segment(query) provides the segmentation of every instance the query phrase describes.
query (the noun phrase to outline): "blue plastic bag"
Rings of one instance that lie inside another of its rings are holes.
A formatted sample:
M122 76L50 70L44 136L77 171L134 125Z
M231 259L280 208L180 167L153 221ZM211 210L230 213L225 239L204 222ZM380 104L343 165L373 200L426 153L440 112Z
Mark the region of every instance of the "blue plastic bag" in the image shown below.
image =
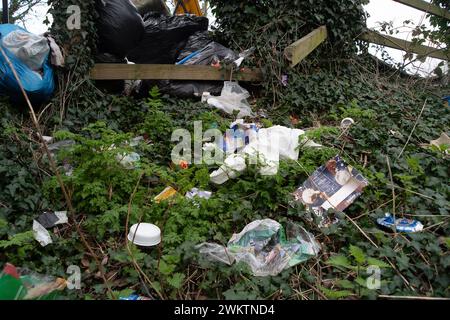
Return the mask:
M6 48L3 44L3 38L13 31L23 31L29 33L28 31L18 26L10 24L0 24L0 44L14 67L24 89L32 103L42 103L48 101L52 96L55 89L54 72L50 63L50 53L47 57L42 67L42 73L41 75L32 70ZM24 98L19 85L8 63L2 54L0 54L0 95L8 96L15 102L23 102Z

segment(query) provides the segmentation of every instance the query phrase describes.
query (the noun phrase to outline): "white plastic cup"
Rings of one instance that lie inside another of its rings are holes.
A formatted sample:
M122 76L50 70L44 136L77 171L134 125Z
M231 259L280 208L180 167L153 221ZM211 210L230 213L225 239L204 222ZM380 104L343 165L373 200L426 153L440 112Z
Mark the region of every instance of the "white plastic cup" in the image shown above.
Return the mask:
M141 247L153 247L159 245L161 242L161 232L160 228L153 224L147 223L139 223L141 224L136 224L131 227L128 236L128 240L134 244Z

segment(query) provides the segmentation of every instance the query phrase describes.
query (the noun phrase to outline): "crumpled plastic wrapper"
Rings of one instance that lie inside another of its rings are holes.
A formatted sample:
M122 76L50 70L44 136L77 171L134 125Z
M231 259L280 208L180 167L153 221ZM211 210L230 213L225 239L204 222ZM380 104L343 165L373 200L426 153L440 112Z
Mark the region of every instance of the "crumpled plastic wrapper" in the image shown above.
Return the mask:
M33 34L25 31L17 30L11 32L2 39L3 46L13 54L24 64L33 71L40 71L50 51L50 47L46 38L42 36Z
M209 199L211 198L212 194L212 192L210 191L201 190L197 188L193 188L188 192L186 194L186 198L190 199L194 199L196 197L208 200Z
M303 228L293 223L288 223L286 230L276 221L269 219L255 221L246 226L241 233L233 235L226 247L213 243L204 243L197 246L201 254L211 261L218 261L230 265L236 262L244 262L250 267L254 276L262 277L269 276L276 276L284 270L294 266L316 256L320 250L320 246L313 236Z
M208 93L205 92L202 97L202 101L206 102L210 105L215 107L231 115L235 110L239 111L238 118L241 118L254 115L253 114L252 110L247 100L250 96L249 92L245 89L238 85L238 83L229 81L225 81L222 91L220 96L212 96Z
M65 279L39 274L26 268L16 268L14 265L7 263L1 273L0 271L0 300L58 300L61 295L61 291L67 287L68 283Z
M52 239L49 232L38 222L35 220L33 220L33 227L34 237L36 241L37 241L44 247L52 243L53 243Z

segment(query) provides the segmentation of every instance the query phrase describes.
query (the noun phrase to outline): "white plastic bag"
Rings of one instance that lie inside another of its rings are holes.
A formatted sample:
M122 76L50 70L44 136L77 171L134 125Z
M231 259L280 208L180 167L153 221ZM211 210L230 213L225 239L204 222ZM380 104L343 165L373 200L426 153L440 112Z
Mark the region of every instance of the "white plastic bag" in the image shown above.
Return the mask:
M221 96L212 96L208 93L204 93L203 97L203 101L205 101L210 105L215 107L227 113L232 114L234 110L240 111L237 118L242 118L248 116L252 116L253 114L249 104L246 99L250 97L249 92L240 86L237 82L225 81L224 86L221 93Z
M245 171L246 167L246 163L245 159L242 154L233 154L226 158L223 165L217 170L211 173L210 177L212 182L219 185L224 183L230 179L234 179L234 178L238 177L241 172Z
M13 31L3 38L3 46L7 49L32 70L37 71L41 70L44 63L50 51L50 47L46 38L42 36L36 35L18 30L17 31Z
M275 126L267 129L260 129L255 136L253 136L248 145L238 154L233 154L225 159L224 164L210 175L211 181L216 184L224 184L229 178L234 179L242 172L246 170L246 160L251 164L259 165L260 175L277 175L280 160L297 160L299 155L300 136L305 134L304 130L296 129L292 129L280 126ZM303 146L310 147L319 147L321 146L307 139Z

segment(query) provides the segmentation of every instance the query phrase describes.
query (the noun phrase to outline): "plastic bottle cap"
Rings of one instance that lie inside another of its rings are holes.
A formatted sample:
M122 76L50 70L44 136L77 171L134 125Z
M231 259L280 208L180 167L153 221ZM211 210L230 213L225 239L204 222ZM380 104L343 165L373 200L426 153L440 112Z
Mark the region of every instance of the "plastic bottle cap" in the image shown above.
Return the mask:
M155 225L147 223L139 223L141 224L136 224L131 227L128 236L128 240L132 242L136 245L144 247L150 247L158 245L161 241L161 232L160 228Z

